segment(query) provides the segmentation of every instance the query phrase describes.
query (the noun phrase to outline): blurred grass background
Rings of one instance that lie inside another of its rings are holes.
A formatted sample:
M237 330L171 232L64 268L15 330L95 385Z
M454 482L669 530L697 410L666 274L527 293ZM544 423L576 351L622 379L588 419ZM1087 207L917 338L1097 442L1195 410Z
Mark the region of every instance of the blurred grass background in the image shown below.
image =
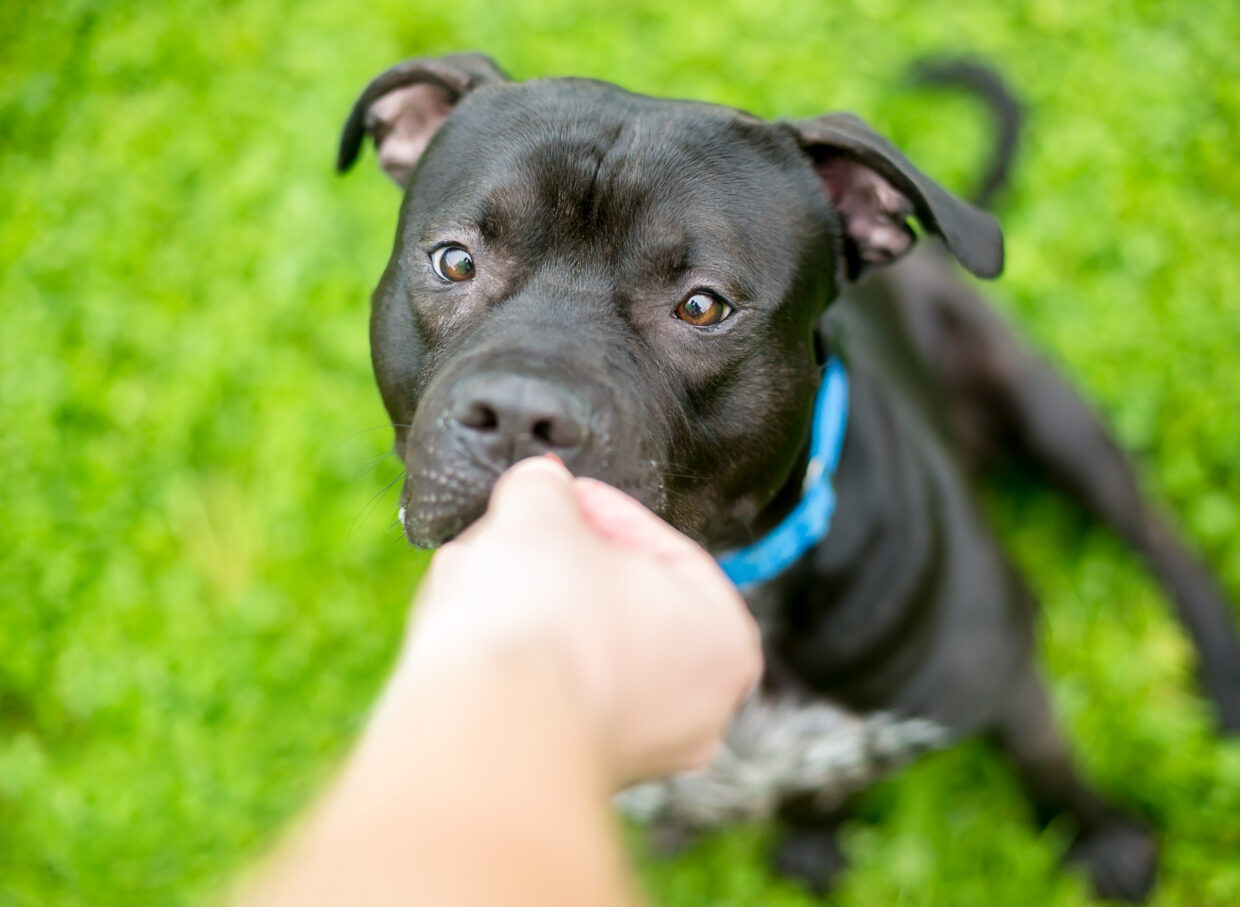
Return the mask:
M1240 601L1240 60L1240 10L1232 0L1172 4L1130 0L959 0L953 3L637 0L614 8L566 0L408 5L387 0L153 4L67 1L0 6L0 406L0 905L199 903L258 851L324 778L362 720L391 660L423 560L393 528L397 467L367 359L366 298L388 254L398 198L371 163L345 181L331 171L338 126L367 78L399 58L473 48L488 51L515 75L589 74L647 93L717 100L776 117L855 109L951 186L967 187L987 145L988 124L974 101L907 90L900 73L919 54L965 51L997 63L1029 105L1031 125L1002 211L1010 268L991 294L1067 370L1110 418L1151 482ZM995 514L1045 601L1044 653L1061 709L1092 775L1166 831L1160 905L1240 904L1240 744L1218 742L1191 676L1192 656L1158 592L1129 555L1053 497L1017 486L992 493ZM1083 882L1055 870L1066 829L1035 831L1008 769L980 744L930 758L867 796L845 842L856 864L832 904L1084 905ZM749 828L710 838L678 861L644 863L651 891L664 905L809 905L810 899L766 873L767 829Z

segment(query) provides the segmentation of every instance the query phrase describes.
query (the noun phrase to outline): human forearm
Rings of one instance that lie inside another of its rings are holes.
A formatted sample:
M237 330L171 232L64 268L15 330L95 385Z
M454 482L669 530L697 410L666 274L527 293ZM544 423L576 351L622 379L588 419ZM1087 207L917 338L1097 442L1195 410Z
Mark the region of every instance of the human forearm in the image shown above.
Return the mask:
M609 783L586 713L569 672L536 648L512 645L461 664L406 664L389 688L363 740L331 794L279 862L279 867L245 902L256 904L377 904L418 903L442 905L630 905L638 901L625 867L618 834L608 807Z

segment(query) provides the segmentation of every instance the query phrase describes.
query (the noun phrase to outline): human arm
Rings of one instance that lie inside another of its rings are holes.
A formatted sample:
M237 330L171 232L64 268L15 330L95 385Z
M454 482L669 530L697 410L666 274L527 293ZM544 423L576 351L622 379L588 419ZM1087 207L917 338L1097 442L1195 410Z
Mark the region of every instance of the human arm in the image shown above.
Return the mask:
M699 765L708 760L733 709L761 671L756 630L739 597L705 552L614 489L570 476L562 467L541 459L520 464L499 481L488 514L457 541L440 550L432 565L400 663L356 751L335 786L276 863L244 897L245 904L388 904L482 905L631 904L638 900L609 805L609 794L628 783Z

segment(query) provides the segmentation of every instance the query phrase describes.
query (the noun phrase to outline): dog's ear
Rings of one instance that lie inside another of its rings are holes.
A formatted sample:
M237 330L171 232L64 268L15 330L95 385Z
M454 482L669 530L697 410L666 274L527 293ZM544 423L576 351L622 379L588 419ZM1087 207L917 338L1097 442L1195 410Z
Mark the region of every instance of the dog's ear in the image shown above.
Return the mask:
M870 266L892 261L911 248L916 235L906 220L915 215L925 229L939 235L963 266L978 277L995 278L1003 269L1003 238L995 218L957 198L921 172L889 142L852 114L834 113L792 125L810 156L843 226L847 276L854 280Z
M507 76L492 59L483 54L467 53L434 58L409 60L396 65L374 78L357 99L343 128L337 162L338 172L346 172L357 159L364 136L368 134L373 138L381 167L401 187L405 186L418 160L436 131L441 127L462 97L485 83L507 81Z

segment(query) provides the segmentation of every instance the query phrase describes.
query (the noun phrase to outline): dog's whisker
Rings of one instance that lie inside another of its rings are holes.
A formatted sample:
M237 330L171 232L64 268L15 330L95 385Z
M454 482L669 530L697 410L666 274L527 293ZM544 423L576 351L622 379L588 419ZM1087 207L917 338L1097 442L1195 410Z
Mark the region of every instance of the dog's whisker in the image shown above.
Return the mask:
M408 540L405 531L403 518L399 517L390 523L384 532L385 537L390 537L396 533L400 539L407 544Z
M342 444L353 440L363 435L369 434L378 431L389 431L395 427L409 428L411 426L390 423L386 424L372 426L358 430L340 439L337 443Z
M391 489L395 485L405 477L405 470L402 466L399 472L377 492L372 496L359 514L351 523L346 537L350 537L357 526L366 519L369 515L378 505L381 500Z
M689 467L683 466L674 462L656 459L646 459L644 463L665 477L693 480L707 480L711 476L691 471Z
M387 459L395 456L394 451L389 450L366 459L354 474L350 477L350 481L356 481L379 466Z

